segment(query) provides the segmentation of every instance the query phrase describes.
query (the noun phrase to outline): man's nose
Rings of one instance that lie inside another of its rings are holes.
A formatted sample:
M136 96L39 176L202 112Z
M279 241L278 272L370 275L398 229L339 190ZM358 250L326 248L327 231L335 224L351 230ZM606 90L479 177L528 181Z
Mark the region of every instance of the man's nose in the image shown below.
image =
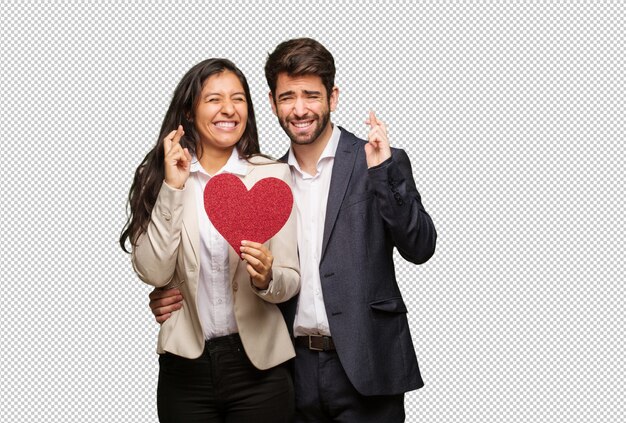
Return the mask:
M305 99L301 98L297 98L294 103L293 109L293 113L297 116L301 116L306 115L308 109L306 103Z

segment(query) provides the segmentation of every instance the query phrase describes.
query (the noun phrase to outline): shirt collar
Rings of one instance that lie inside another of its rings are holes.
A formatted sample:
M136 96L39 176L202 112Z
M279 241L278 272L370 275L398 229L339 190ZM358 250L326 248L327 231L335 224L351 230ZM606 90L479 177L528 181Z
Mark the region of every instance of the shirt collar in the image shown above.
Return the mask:
M330 138L317 163L317 166L323 159L330 158L334 158L336 153L341 133L341 132L338 126L333 124L333 130ZM288 154L287 162L290 166L296 168L301 174L302 172L291 147Z
M237 148L233 148L231 155L226 163L214 176L223 173L229 173L238 175L243 176L247 175L248 171L248 162L244 159L239 157L239 154ZM192 159L190 168L190 172L199 172L210 176L198 161L197 157L194 152L192 155Z

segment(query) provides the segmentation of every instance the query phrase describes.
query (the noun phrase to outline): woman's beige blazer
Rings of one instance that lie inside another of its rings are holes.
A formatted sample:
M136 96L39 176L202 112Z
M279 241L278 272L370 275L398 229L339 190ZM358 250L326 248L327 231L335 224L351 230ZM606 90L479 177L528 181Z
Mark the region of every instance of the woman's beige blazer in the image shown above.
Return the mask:
M197 293L199 273L199 235L196 202L200 200L189 183L183 190L173 189L163 183L151 215L151 221L146 232L139 237L132 253L133 266L140 279L156 288L179 288L183 296L183 307L162 324L159 334L157 353L168 352L188 358L198 358L204 349L204 338L197 310ZM295 356L294 348L282 315L275 304L292 298L299 290L299 271L297 249L295 203L290 216L284 227L271 239L265 243L274 256L273 269L273 279L266 291L259 291L252 286L244 263L229 245L229 273L233 294L235 315L239 333L246 353L256 368L265 369L275 366ZM241 178L248 190L259 180L266 177L276 177L291 185L291 175L288 165L269 161L259 156L250 160L256 164L249 164L246 175Z

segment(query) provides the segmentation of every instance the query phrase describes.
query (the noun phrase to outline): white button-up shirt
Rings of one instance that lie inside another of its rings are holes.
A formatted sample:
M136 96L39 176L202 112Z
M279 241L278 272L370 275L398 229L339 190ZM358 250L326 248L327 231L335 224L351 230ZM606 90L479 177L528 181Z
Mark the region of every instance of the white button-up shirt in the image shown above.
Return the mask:
M294 199L297 211L297 232L300 266L301 285L297 309L294 324L294 335L298 336L315 334L330 335L330 330L323 297L319 269L327 203L334 159L340 136L340 131L335 124L330 140L321 155L316 166L317 172L314 176L302 171L291 149L288 158L294 183L293 188Z
M238 332L234 311L234 306L229 273L229 244L215 228L210 221L204 207L204 188L213 175L209 175L194 155L191 163L189 180L196 192L198 221L200 245L200 264L197 303L199 315L205 339L209 339ZM236 147L227 162L216 174L229 173L243 175L247 174L248 162L239 158Z

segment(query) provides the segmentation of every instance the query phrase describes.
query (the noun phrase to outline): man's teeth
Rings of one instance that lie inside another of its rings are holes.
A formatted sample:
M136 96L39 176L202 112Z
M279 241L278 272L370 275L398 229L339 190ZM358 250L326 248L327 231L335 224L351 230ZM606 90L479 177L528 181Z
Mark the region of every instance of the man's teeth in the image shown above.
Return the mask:
M312 123L309 121L305 121L307 122L296 122L292 123L298 128L303 128L308 126Z

